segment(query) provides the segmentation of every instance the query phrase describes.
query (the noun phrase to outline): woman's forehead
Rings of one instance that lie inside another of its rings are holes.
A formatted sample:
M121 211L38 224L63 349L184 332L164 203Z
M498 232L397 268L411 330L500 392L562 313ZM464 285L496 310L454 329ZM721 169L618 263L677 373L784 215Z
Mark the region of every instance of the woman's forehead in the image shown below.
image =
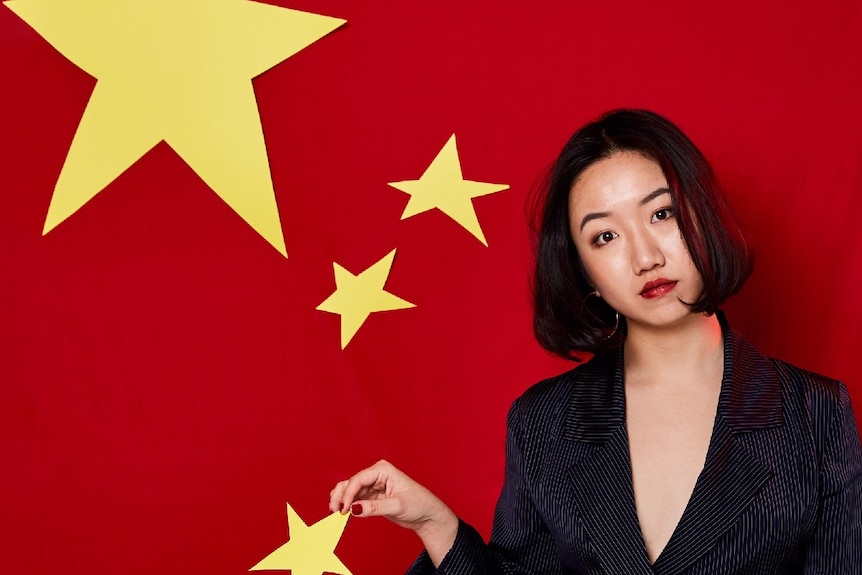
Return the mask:
M591 210L596 208L609 209L616 205L631 204L635 205L642 204L644 199L657 190L668 188L668 183L658 163L638 153L625 151L619 152L595 162L583 171L572 185L569 201L570 209L578 209Z

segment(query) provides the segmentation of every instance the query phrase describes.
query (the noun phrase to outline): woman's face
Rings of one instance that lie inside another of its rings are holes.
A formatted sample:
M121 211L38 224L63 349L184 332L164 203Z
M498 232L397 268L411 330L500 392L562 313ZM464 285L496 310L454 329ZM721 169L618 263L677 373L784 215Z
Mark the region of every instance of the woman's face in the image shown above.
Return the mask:
M670 326L691 316L690 309L680 301L695 302L702 291L702 280L693 263L679 229L667 181L659 165L654 161L634 152L619 152L593 164L582 172L572 187L569 200L570 232L592 285L610 306L627 318L630 328L638 324L660 327Z

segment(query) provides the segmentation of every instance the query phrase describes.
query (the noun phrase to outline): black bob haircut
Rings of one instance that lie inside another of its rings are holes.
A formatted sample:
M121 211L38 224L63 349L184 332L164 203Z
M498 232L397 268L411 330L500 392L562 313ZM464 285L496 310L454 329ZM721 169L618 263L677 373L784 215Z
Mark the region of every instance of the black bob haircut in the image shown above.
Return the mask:
M726 299L740 289L751 273L753 265L752 249L736 220L708 162L689 138L670 121L659 115L645 110L621 109L607 113L576 131L564 147L553 166L548 179L539 189L533 221L538 224L535 268L532 280L534 311L534 333L539 343L549 351L564 358L579 361L582 353L597 353L618 347L626 339L625 318L617 320L615 312L599 297L589 297L593 291L571 236L569 217L569 195L575 181L586 168L598 161L624 151L637 153L658 163L669 185L673 205L681 233L694 264L702 279L703 291L695 301L686 303L694 313L713 314Z

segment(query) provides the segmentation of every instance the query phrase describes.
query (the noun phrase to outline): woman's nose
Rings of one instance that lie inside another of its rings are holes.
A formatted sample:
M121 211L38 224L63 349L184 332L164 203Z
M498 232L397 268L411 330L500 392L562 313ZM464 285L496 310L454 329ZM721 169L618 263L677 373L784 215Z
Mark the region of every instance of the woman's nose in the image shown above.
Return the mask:
M657 241L647 233L641 233L632 235L631 250L632 265L634 273L638 275L664 265L665 261L664 255Z

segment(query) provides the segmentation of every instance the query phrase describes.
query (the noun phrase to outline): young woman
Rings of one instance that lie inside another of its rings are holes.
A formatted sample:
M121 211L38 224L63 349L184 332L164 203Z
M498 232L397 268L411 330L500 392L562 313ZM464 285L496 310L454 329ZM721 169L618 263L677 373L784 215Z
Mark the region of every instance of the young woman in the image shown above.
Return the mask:
M718 308L749 277L753 258L704 157L689 139L669 121L648 111L618 110L578 130L560 153L544 197L534 281L535 333L542 346L559 355L576 359L584 351L595 355L569 372L535 385L515 401L509 411L505 479L488 545L438 498L384 460L337 484L330 496L330 508L362 517L383 516L416 532L427 549L411 569L411 573L638 574L862 574L862 452L847 390L841 383L764 356L730 328Z

